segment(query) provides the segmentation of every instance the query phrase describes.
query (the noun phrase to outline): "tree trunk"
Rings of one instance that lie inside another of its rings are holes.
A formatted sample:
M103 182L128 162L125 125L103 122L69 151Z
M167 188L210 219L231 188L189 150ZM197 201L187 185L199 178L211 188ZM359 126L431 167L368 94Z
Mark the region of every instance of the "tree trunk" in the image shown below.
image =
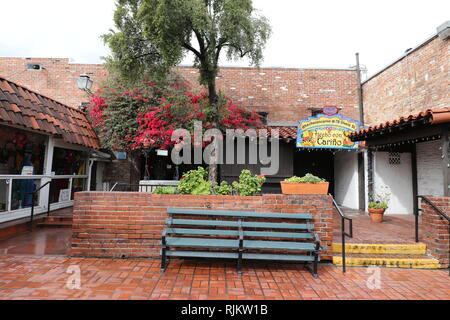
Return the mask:
M132 151L134 152L130 152L130 160L129 158L130 164L130 184L139 184L141 177L141 159L142 153L137 151Z
M208 86L209 94L209 104L213 107L214 111L213 122L213 127L218 128L219 121L218 98L216 88L215 78L209 82ZM219 154L216 149L212 156L211 154L213 163L209 165L209 181L212 183L218 183L218 173L219 167L216 160Z

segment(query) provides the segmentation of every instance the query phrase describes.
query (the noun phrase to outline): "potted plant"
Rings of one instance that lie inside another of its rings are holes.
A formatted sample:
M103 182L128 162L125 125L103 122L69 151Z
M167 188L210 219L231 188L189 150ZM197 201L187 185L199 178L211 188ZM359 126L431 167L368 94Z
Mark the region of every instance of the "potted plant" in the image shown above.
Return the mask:
M371 221L375 223L382 223L385 211L389 208L390 197L390 193L386 190L387 188L388 187L383 187L383 191L375 195L375 201L368 204L370 217L371 217Z
M329 184L326 180L313 175L309 173L303 177L299 177L295 176L285 180L281 184L283 194L328 194Z

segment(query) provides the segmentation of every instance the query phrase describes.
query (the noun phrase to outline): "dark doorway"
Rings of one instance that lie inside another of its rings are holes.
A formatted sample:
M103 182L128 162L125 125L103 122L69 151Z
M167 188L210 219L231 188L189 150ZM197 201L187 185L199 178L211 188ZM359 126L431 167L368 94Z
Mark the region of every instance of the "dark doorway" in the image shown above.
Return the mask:
M301 177L309 173L319 177L327 180L330 184L329 193L334 194L334 154L330 151L322 151L317 149L309 151L305 150L297 150L294 155L294 175Z

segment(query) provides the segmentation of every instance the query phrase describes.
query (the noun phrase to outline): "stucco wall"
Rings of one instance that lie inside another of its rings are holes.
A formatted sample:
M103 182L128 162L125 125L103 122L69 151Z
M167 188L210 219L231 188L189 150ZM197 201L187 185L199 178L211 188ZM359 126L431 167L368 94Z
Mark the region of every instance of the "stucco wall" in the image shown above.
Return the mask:
M383 186L388 186L390 190L391 196L390 204L389 208L386 212L386 214L414 214L413 201L412 172L412 162L411 153L401 153L400 155L401 159L400 164L393 165L389 163L389 152L376 152L374 156L374 165L375 169L374 176L374 188L375 192L379 192Z
M358 160L356 152L336 152L335 159L335 197L338 204L353 209L359 209L358 184L359 184L358 177Z

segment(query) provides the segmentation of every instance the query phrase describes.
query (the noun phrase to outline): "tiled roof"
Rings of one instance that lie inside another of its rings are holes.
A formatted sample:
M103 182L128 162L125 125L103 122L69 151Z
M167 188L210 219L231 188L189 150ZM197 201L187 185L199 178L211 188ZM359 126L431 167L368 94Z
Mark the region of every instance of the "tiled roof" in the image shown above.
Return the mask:
M96 149L100 149L100 143L98 138L87 118L84 112L62 104L56 101L3 78L0 75L0 123L10 124L61 137L65 142L84 146Z
M403 124L411 123L415 121L422 120L430 119L429 124L437 124L446 123L450 122L450 108L443 108L439 109L430 109L419 113L414 115L410 115L405 117L401 117L392 121L388 121L359 131L352 134L349 136L353 137L361 135L368 133L373 133L387 128L392 127Z
M267 131L267 135L268 137L272 137L272 134L273 130L278 130L280 139L294 139L294 141L297 137L297 128L295 127L268 127L264 129L268 130Z

